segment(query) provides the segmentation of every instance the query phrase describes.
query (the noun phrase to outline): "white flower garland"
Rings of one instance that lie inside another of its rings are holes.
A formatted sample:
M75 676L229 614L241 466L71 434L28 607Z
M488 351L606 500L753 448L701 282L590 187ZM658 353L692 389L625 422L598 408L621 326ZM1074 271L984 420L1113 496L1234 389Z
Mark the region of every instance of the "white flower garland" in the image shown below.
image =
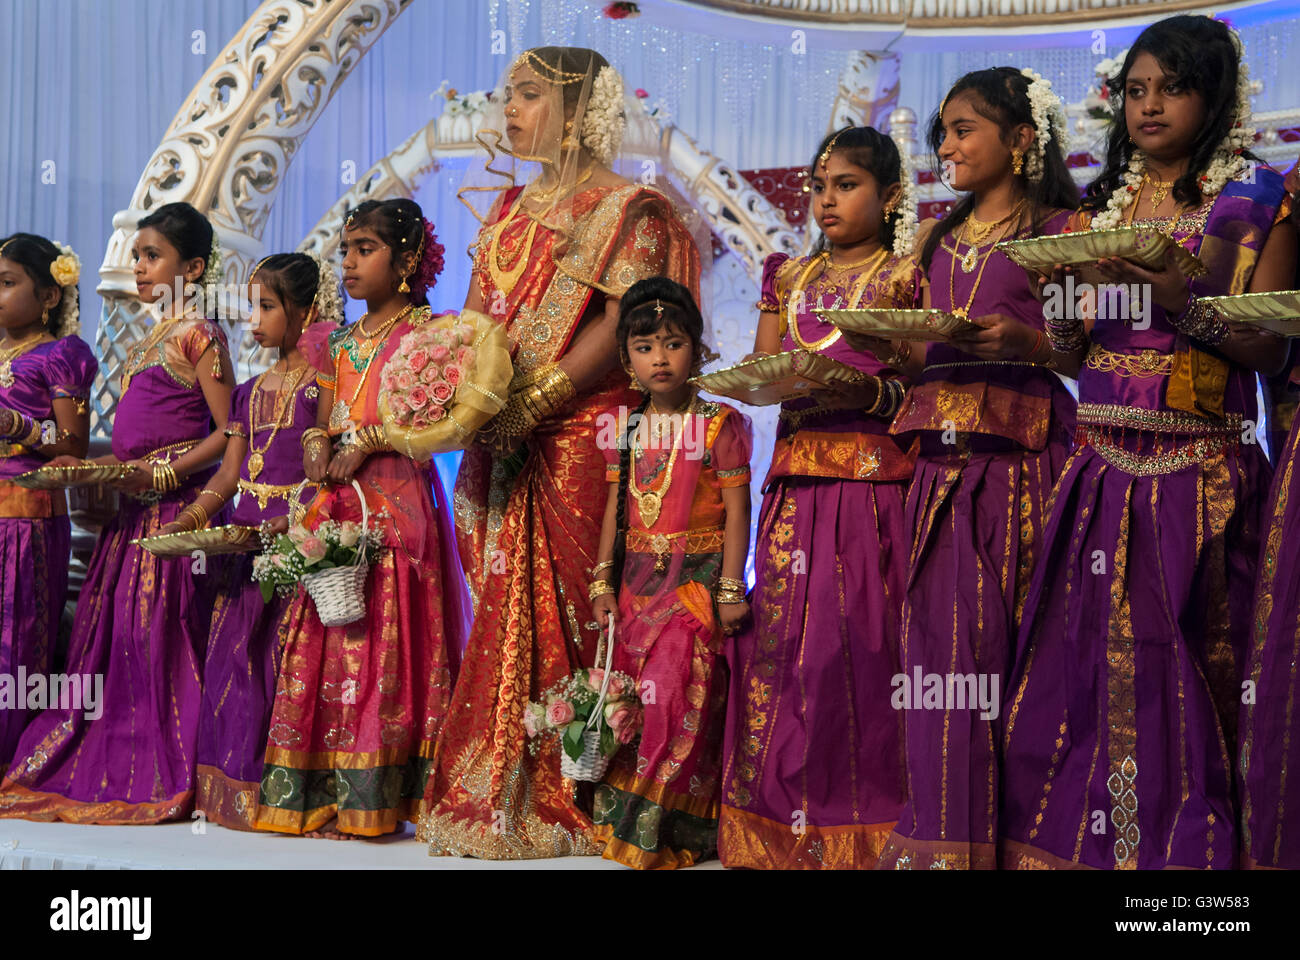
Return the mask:
M913 253L916 232L918 224L916 192L911 164L905 146L900 146L900 182L901 188L896 209L897 219L894 228L893 253L900 258Z
M221 279L221 272L222 254L217 235L214 230L209 254L207 258L206 269L200 278L199 283L205 287L218 284Z
M1207 198L1216 196L1228 182L1236 180L1249 171L1252 164L1241 155L1254 142L1256 131L1251 121L1249 66L1241 59L1242 47L1236 31L1229 32L1238 57L1237 107L1235 120L1204 171L1198 179L1201 194ZM1124 223L1124 212L1133 201L1143 178L1146 158L1142 151L1134 149L1126 170L1122 176L1122 186L1113 192L1109 198L1105 209L1092 218L1092 228L1097 230L1118 228Z
M622 77L611 66L602 66L596 77L584 113L580 136L580 141L598 162L607 166L611 164L621 145L625 129L626 119L623 108L624 87Z
M80 330L79 319L79 298L77 286L81 270L81 262L71 247L55 240L54 244L60 254L51 265L50 270L51 276L61 288L62 296L59 309L51 333L57 338L78 334Z
M1036 182L1041 180L1044 174L1046 157L1053 134L1064 158L1068 142L1067 117L1061 100L1054 92L1050 82L1031 69L1025 67L1020 73L1030 81L1027 91L1027 97L1030 103L1032 120L1036 130L1036 142L1030 146L1025 158L1025 173L1028 179Z
M339 290L339 278L333 267L320 256L311 255L318 268L318 284L313 304L317 310L316 323L341 323L344 318L344 309Z

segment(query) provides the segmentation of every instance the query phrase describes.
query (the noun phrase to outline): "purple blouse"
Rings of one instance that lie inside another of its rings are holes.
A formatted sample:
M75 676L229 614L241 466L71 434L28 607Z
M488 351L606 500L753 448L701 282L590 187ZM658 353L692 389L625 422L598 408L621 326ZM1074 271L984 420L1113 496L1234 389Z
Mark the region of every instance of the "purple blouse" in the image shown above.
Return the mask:
M79 336L69 336L36 347L10 361L14 384L8 387L0 386L0 406L8 407L38 422L54 419L52 403L57 398L71 398L87 401L98 369L97 362L89 346ZM48 460L27 448L4 442L0 447L0 479L6 479L47 464Z

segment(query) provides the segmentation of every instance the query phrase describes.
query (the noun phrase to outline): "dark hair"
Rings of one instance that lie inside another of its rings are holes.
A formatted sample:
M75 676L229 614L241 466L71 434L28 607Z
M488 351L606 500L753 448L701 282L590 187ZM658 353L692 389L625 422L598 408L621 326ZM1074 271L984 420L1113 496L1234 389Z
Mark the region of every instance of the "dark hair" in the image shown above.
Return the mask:
M307 254L295 252L275 254L264 259L254 272L263 276L267 285L282 302L290 303L306 312L315 300L320 277L320 270L316 262Z
M829 134L821 141L807 169L808 180L817 175L820 158L829 145L834 142L832 154L842 153L847 162L868 172L877 182L879 192L882 197L892 184L900 183L900 156L898 148L892 138L872 127L847 126ZM896 222L903 217L901 206L892 213L883 216L878 239L887 249L893 245ZM813 250L814 254L824 251L828 246L825 236L820 235Z
M1034 125L1032 106L1028 97L1029 79L1015 67L1003 66L970 72L958 80L945 97L944 103L963 93L972 93L973 108L982 116L997 124L1004 139L1008 138L1012 129L1022 124ZM1024 176L1025 195L1029 203L1028 222L1033 236L1037 235L1042 222L1051 209L1076 209L1080 193L1069 172L1063 153L1067 145L1059 143L1053 129L1044 154L1042 178L1036 182ZM922 267L927 270L942 238L966 220L974 208L975 195L970 193L960 199L947 216L929 233L921 255ZM930 119L927 140L934 159L936 178L943 175L939 151L945 137L942 119L942 106Z
M199 257L203 260L206 271L211 253L214 231L208 219L187 202L173 202L162 206L139 221L136 229L152 228L158 231L178 252L183 262Z
M420 242L425 233L423 211L419 204L407 198L381 200L367 200L348 212L345 221L345 229L369 228L390 248L391 263L396 271L399 257L407 252L417 256L420 250ZM414 282L420 270L420 261L416 262L414 274L407 278L411 291L411 302L417 305L428 304L426 290Z
M1135 146L1130 142L1125 113L1125 81L1135 59L1144 52L1152 55L1169 75L1188 88L1201 94L1206 110L1191 147L1187 169L1171 190L1179 202L1199 205L1202 197L1198 178L1209 165L1216 150L1236 121L1239 58L1226 24L1203 16L1179 15L1156 22L1145 29L1131 47L1117 75L1107 80L1113 113L1107 136L1106 153L1101 172L1087 188L1081 206L1088 210L1104 210L1112 193L1120 188ZM1259 159L1248 150L1242 153L1248 159Z
M539 76L559 87L565 108L574 108L583 89L589 89L602 68L610 65L607 59L597 51L588 48L576 47L544 46L529 49L524 53L533 55L558 74L579 74L585 77L584 82L559 83L544 71L537 71ZM531 66L526 56L521 63Z
M18 232L0 241L4 258L20 266L33 281L38 297L45 291L52 288L60 290L60 298L52 309L46 327L52 331L62 302L63 290L50 273L50 267L61 253L50 240L34 234Z
M694 364L698 365L708 352L703 340L703 318L690 289L662 275L639 280L626 291L620 301L616 336L620 357L624 364L629 363L628 342L632 337L649 335L669 326L676 328L691 339ZM620 466L613 576L615 590L620 585L625 558L626 509L631 463L631 440L649 403L648 393L628 421L627 428L619 445ZM657 314L656 307L663 309Z

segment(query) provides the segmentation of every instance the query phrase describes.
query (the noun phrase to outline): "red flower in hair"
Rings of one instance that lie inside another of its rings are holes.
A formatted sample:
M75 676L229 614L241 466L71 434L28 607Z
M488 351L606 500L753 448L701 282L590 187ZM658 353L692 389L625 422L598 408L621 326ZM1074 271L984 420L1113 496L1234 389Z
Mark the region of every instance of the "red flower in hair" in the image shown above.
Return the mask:
M409 282L414 291L426 291L433 288L444 266L444 258L445 248L437 240L432 222L423 217L424 239L422 258Z
M649 97L649 93L645 90L641 88L637 88L635 91L635 96L639 99L646 99Z
M616 2L607 4L602 11L604 16L611 19L622 19L630 17L635 17L640 15L640 10L636 3L626 2Z

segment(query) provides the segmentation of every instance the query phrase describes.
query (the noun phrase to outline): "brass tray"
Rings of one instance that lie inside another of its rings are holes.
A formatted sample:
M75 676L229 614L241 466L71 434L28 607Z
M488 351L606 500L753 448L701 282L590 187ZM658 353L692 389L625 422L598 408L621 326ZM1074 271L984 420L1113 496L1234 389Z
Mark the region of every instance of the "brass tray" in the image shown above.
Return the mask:
M209 555L244 553L258 550L261 546L257 527L234 525L225 525L218 527L136 539L132 541L154 555L167 557L188 556L197 550Z
M1300 336L1300 290L1252 293L1230 296L1199 298L1199 302L1210 305L1224 320L1251 324L1280 335L1290 337Z
M132 472L132 468L124 464L85 464L73 466L44 466L14 477L13 482L20 486L30 489L41 489L52 490L114 482L123 479Z
M1176 261L1183 274L1189 277L1200 277L1206 273L1206 267L1196 256L1177 244L1167 235L1151 227L1126 226L1114 229L1084 231L1001 242L996 246L1014 262L1028 269L1049 272L1055 264L1083 266L1105 258L1118 257L1130 260L1148 268L1159 267L1163 262L1166 250L1174 248Z
M787 400L808 396L813 390L831 387L836 384L851 383L861 379L861 373L851 366L822 355L801 349L756 358L716 371L692 378L691 382L706 392L757 406L778 404Z
M961 331L978 329L978 325L954 314L939 310L911 309L820 309L813 311L845 332L894 340L921 341L946 341Z

